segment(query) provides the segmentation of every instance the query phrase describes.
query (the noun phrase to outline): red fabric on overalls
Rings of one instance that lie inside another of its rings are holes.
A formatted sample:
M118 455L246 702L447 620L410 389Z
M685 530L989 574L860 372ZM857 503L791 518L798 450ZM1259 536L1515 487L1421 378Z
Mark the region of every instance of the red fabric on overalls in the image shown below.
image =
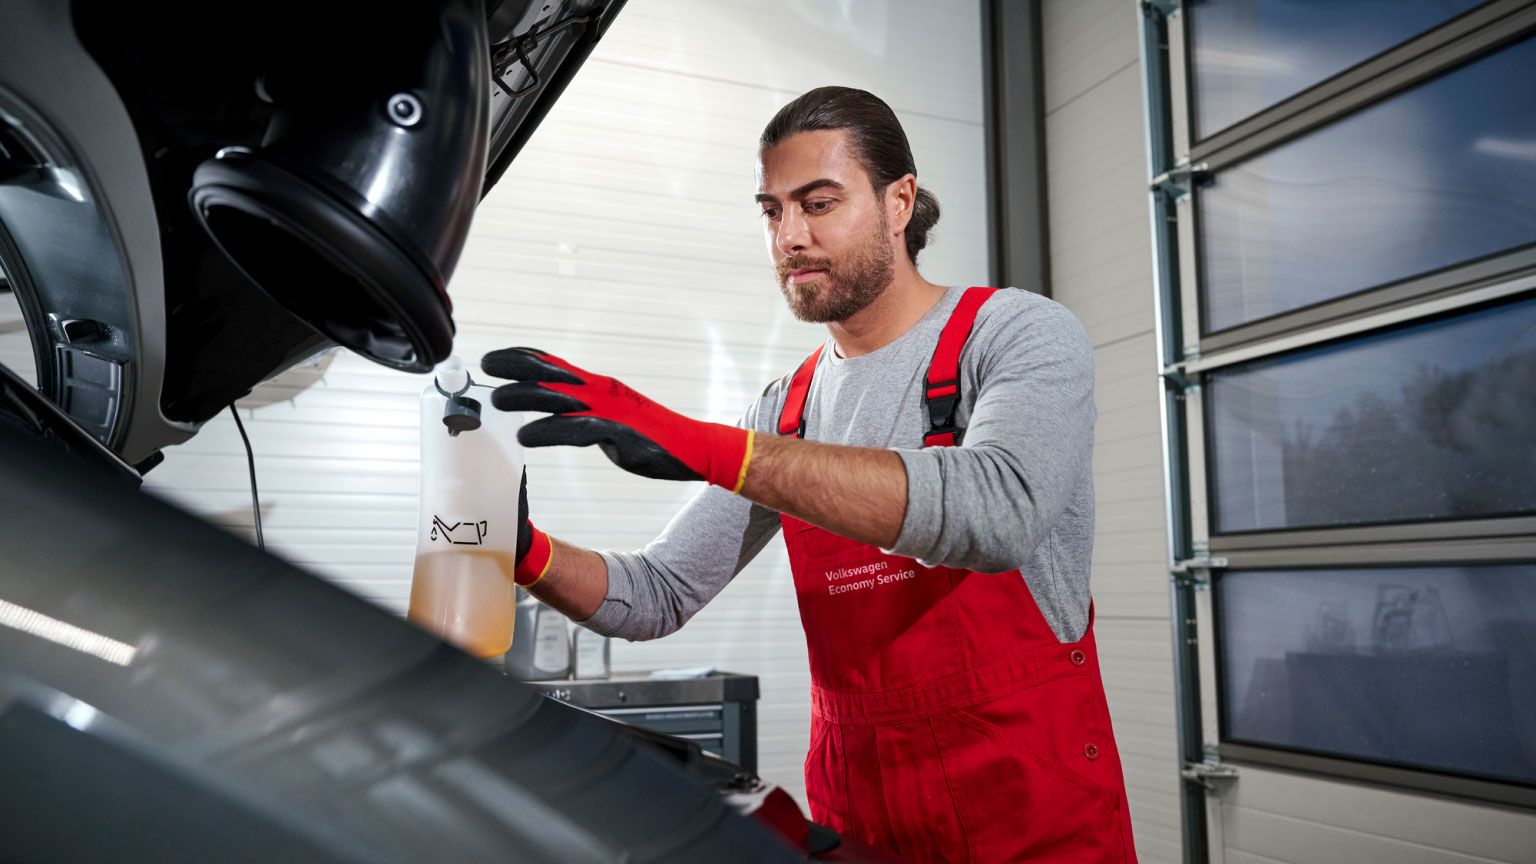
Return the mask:
M984 574L944 567L931 568L786 516L781 517L808 645L812 685L812 730L804 777L813 819L911 861L1135 862L1121 768L1103 692L1091 623L1079 642L1062 644L1047 624L1019 572ZM995 289L969 288L942 332L928 378L930 400L936 385L958 387L958 360L978 309ZM803 435L803 412L820 349L793 375L778 429L782 435Z

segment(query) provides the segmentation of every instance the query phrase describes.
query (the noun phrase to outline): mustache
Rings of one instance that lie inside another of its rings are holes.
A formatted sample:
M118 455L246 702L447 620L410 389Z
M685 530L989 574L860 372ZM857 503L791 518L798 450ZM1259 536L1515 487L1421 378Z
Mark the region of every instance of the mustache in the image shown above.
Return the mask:
M830 273L832 266L831 259L797 255L786 258L776 264L776 273L781 282L788 279L789 274L797 270L808 269L826 270Z

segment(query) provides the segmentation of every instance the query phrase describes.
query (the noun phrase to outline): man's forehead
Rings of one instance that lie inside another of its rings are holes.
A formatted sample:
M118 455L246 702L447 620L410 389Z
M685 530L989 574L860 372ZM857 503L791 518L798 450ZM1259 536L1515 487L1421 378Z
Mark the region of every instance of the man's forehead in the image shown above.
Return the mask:
M756 171L758 193L779 196L820 178L835 180L847 186L860 179L868 180L866 173L854 154L848 134L843 130L818 130L789 136L771 147L759 152Z

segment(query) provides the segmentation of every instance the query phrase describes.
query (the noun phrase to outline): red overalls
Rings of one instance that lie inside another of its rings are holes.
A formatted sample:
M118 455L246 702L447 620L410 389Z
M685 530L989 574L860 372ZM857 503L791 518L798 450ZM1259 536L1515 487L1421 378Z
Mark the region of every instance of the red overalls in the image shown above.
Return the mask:
M1062 644L1042 616L1019 572L984 574L944 567L931 568L786 516L781 518L809 649L813 731L804 773L812 816L818 822L913 861L1135 862L1122 774L1099 672L1091 621L1080 642ZM996 289L970 288L942 330L927 376L927 403L932 424L924 446L956 446L963 433L952 425L959 394L959 358L979 308ZM803 435L804 408L820 349L793 375L778 428L781 435Z

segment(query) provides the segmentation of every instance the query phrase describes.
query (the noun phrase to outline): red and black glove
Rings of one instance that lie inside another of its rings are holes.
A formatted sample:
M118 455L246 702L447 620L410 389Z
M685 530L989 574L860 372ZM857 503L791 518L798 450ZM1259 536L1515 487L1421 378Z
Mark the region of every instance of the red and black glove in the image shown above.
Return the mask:
M528 423L519 430L518 439L525 447L598 445L614 464L640 476L674 480L704 480L737 493L744 481L752 450L753 431L737 427L694 420L658 405L615 379L591 374L547 353L525 348L510 348L488 353L481 363L484 373L517 382L500 386L492 393L492 404L500 410L547 412L554 415Z
M519 497L519 522L514 583L521 587L529 587L541 579L548 570L552 556L552 544L547 534L533 526L529 516L529 508L527 492L527 471L524 467L521 478Z

